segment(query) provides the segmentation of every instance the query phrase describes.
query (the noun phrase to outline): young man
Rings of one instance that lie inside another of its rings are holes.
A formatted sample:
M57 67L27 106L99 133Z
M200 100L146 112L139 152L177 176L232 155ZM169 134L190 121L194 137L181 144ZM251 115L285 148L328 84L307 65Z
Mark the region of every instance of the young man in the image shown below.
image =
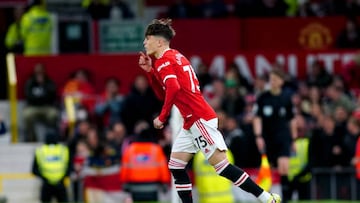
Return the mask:
M288 174L289 166L289 160L291 148L293 141L297 136L297 132L296 123L294 119L293 108L290 94L281 90L284 83L285 73L279 69L275 69L270 72L269 78L270 86L270 90L264 92L258 97L255 109L256 116L253 122L254 132L256 139L256 143L259 151L268 155L270 163L277 168L281 178L281 183L283 202L285 203L290 199Z
M188 162L197 151L201 150L209 162L215 169L218 174L229 179L237 186L257 197L263 203L280 203L281 199L279 195L266 192L252 181L247 173L231 164L229 162L226 157L226 152L227 148L222 135L217 129L218 121L215 112L204 99L200 91L199 83L190 62L180 53L176 50L170 48L170 40L174 37L175 32L171 26L171 19L165 20L155 20L147 27L143 44L147 53L140 53L139 61L139 65L147 74L150 82L154 90L158 97L162 98L164 102L160 115L153 120L154 127L158 129L162 129L168 117L172 106L176 105L184 119L183 128L177 136L174 142L169 163L169 168L175 180L175 187L183 203L192 203L192 185L189 177L185 169ZM152 64L151 55L156 59Z

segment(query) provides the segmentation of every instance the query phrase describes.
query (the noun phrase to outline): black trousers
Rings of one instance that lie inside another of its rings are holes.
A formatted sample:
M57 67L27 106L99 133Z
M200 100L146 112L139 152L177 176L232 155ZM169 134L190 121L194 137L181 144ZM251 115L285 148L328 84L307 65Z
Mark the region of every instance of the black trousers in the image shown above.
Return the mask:
M67 192L65 186L62 182L56 185L52 185L44 182L42 185L41 190L41 202L44 203L50 203L53 197L56 198L57 202L61 203L66 202L68 202L68 197Z

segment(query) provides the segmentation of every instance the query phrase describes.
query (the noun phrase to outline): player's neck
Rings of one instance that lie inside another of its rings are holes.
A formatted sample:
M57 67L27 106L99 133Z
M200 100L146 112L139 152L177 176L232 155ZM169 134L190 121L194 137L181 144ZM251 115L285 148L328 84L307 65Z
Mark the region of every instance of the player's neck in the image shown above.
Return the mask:
M276 88L274 89L270 89L271 94L276 95L280 95L281 93L281 88Z
M162 57L165 52L170 49L169 46L164 46L160 48L159 49L154 55L156 59L157 57L157 59Z

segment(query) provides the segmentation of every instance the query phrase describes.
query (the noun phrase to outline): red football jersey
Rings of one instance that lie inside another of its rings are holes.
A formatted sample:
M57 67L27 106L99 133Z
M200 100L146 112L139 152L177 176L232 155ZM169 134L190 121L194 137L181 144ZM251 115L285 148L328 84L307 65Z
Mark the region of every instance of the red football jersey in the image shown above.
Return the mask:
M210 105L204 99L200 91L199 82L193 69L189 61L179 52L173 49L167 49L161 57L155 60L153 68L149 74L150 83L159 98L165 100L159 118L163 122L166 120L170 113L172 105L174 105L178 108L184 119L184 128L189 129L195 121L201 118L207 120L216 118L216 114Z

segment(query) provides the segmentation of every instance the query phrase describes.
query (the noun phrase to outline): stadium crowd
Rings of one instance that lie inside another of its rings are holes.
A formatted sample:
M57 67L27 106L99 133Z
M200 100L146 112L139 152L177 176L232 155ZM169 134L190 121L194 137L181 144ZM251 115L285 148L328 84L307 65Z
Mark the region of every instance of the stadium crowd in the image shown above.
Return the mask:
M169 159L171 140L171 133L169 125L162 130L151 129L153 119L158 115L161 109L161 104L152 91L145 76L139 75L134 81L131 90L126 94L121 94L119 88L122 83L115 78L109 78L104 85L102 92L96 92L91 78L96 76L85 68L80 68L70 76L63 87L56 87L54 82L46 73L47 67L39 63L34 68L34 72L24 86L26 107L23 112L25 128L24 142L41 142L45 139L37 134L36 125L41 121L47 128L57 129L61 140L69 147L71 167L71 178L77 191L78 182L82 182L81 175L84 167L103 168L122 164L123 155L128 147L139 139L145 130L150 130L153 136L151 141L160 145L165 155ZM310 74L303 80L298 80L288 74L284 89L291 97L298 126L298 137L309 139L307 172L317 168L331 168L337 170L360 167L360 54L357 54L351 62L342 67L343 71L339 76L328 73L324 62L320 60L313 61ZM253 129L254 110L256 106L258 95L268 89L268 74L259 75L251 82L239 72L240 67L230 63L224 78L208 73L208 64L201 64L196 70L204 97L216 111L219 118L219 127L234 158L234 164L242 168L256 168L260 166L261 154L257 149ZM318 17L340 15L351 16L344 30L339 34L336 44L337 48L360 48L360 27L354 17L360 13L360 1L306 0L302 1L290 0L238 0L227 3L221 0L209 0L197 1L175 0L160 17L182 18L271 17L299 16L301 17L314 16ZM82 2L85 9L94 20L105 19L129 19L138 17L123 0L94 0ZM7 50L27 54L27 41L19 36L19 26L24 24L19 21L22 10L17 8L13 17L17 19L6 42ZM70 124L64 99L69 96L74 99L77 120L74 127ZM283 69L282 64L274 62L273 69ZM318 195L325 198L330 194L325 191L320 191ZM350 191L344 190L340 197L347 198ZM49 53L48 38L44 46ZM75 200L82 198L75 195Z
M161 103L155 96L149 85L145 76L141 75L137 76L129 93L123 95L118 92L121 82L111 77L104 85L103 92L95 92L91 78L91 74L84 68L77 70L62 87L55 87L51 85L51 78L45 76L47 83L33 82L39 72L39 66L46 76L46 68L39 64L34 67L34 76L29 79L27 86L25 114L27 108L46 108L46 104L56 108L58 119L55 125L51 117L45 124L58 129L63 142L67 143L70 153L73 177L77 177L84 165L97 168L107 167L117 164L121 164L122 155L128 146L135 141L144 129L149 129L153 119L159 112L161 108ZM356 148L360 148L360 88L358 83L360 74L359 63L360 55L356 54L352 62L343 67L344 72L338 76L328 73L324 63L319 60L313 62L311 71L305 80L298 80L287 75L284 91L291 96L298 127L298 137L309 139L307 171L317 168L333 168L339 170L343 168L354 168L359 162L359 154L356 155ZM238 166L244 168L255 168L259 167L261 155L256 147L253 129L254 109L258 96L268 88L268 74L260 75L251 83L239 73L239 67L233 64L229 66L223 78L208 74L206 64L202 64L197 70L198 78L200 82L203 95L216 111L219 118L219 127L234 157L234 163ZM171 133L168 126L164 131L151 129L152 142L159 143L168 158L171 141ZM66 109L61 101L70 94L75 100L77 121L74 130L70 129L66 115ZM44 141L36 140L36 136L26 133L26 141ZM273 68L278 69L284 68L278 63L274 63ZM44 89L39 96L37 89ZM29 120L34 120L36 116L32 118L25 117ZM49 110L45 110L46 114L50 116ZM346 190L343 195L348 195ZM324 196L329 194L320 194Z

